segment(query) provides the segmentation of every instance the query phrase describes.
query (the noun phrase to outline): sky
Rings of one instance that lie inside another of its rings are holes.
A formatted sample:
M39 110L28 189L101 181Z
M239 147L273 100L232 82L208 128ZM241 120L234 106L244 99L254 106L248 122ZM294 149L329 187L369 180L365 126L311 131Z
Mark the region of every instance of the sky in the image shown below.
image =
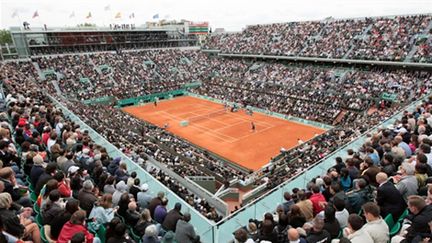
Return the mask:
M158 14L160 19L176 20L185 19L198 22L208 21L213 29L218 28L224 28L228 31L240 31L248 25L311 20L321 20L330 16L334 18L347 18L409 14L432 13L432 0L295 0L267 0L263 1L251 0L105 0L71 0L67 1L57 0L0 0L0 29L8 29L12 26L22 26L23 21L29 22L31 27L41 27L45 24L49 27L58 27L75 26L82 23L93 23L99 26L108 26L115 23L135 24L139 26L153 20L153 16ZM113 18L120 11L122 18ZM36 10L39 16L31 18ZM87 20L86 16L91 12L92 17ZM136 18L128 18L133 13Z

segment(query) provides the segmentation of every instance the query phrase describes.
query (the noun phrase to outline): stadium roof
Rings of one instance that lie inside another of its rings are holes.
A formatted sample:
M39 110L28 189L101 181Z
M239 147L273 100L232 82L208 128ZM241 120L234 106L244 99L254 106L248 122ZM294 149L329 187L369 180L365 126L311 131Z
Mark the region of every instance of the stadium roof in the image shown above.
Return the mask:
M23 0L19 1L9 0L1 0L0 5L0 28L21 25L23 21L28 21L32 27L51 26L75 26L82 23L88 22L107 27L111 23L134 23L138 26L151 20L164 19L189 19L193 21L208 21L213 28L222 27L229 31L240 30L248 25L282 22L313 20L321 20L329 16L336 18L351 18L367 16L379 16L409 14L426 13L432 13L432 0L378 0L313 0L291 1L282 0L260 1L239 0L235 1L227 0L212 1L208 0L184 0L180 1L170 0L152 0L148 1L130 0L118 1L110 0L106 1L98 0L91 1L81 0L60 2L52 0ZM91 13L90 19L86 17ZM37 13L37 17L32 18Z

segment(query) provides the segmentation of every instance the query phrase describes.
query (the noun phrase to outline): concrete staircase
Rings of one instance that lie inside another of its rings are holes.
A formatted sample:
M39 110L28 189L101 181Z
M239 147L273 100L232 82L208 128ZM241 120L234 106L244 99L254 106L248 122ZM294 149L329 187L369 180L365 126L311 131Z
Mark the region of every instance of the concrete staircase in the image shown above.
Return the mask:
M102 74L102 72L96 65L90 57L89 58L89 62L94 68L98 74Z
M42 74L42 72L37 62L32 62L32 64L37 71L39 78L39 80L43 80L44 78Z
M414 35L409 42L413 44L413 46L409 52L404 60L404 62L411 62L412 58L417 51L418 45L417 47L416 43L415 43L418 37L418 35ZM422 33L421 35L428 35L429 32L432 28L432 22L431 20L429 24ZM431 35L429 35L428 40L432 39L431 38Z
M343 59L347 59L355 47L354 41L358 39L360 39L364 40L366 38L367 34L372 27L372 24L369 25L369 26L365 28L365 29L361 34L356 36L350 40L350 48L345 54L342 58Z
M57 81L56 80L52 80L51 82L56 91L56 92L58 95L62 95L62 93L60 89Z
M308 47L309 40L310 41L312 41L321 39L321 36L328 24L327 20L325 24L325 25L322 26L319 32L315 35L308 38L308 41L307 41L305 46L301 49L297 55L300 56L302 56L302 54Z

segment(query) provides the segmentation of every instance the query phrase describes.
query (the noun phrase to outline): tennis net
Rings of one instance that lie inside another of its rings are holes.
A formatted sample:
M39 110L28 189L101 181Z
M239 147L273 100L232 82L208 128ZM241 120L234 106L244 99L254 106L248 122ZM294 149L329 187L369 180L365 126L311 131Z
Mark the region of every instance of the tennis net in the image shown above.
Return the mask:
M220 110L218 111L217 111L202 115L199 115L187 118L186 120L190 123L195 122L202 120L204 120L210 118L219 116L224 114L228 111L224 110Z

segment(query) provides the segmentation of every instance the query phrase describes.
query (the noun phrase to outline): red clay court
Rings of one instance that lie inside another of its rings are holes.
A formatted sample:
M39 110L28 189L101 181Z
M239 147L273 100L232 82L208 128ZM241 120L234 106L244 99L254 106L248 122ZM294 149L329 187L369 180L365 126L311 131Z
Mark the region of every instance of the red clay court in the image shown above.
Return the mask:
M249 169L257 170L268 163L271 158L279 154L281 147L288 149L295 147L298 143L297 139L299 138L304 141L311 139L314 135L325 133L324 129L285 120L255 112L251 116L246 114L244 110L233 112L228 111L222 112L225 109L223 105L203 99L187 96L183 96L170 100L165 100L158 103L156 108L153 103L149 103L139 106L132 106L123 108L124 111L136 117L161 127L168 123L168 130L174 134L183 138L230 161ZM184 120L191 120L188 126L180 126L180 122ZM251 126L251 122L255 123L256 130L252 131ZM201 117L207 114L216 114L206 117Z

